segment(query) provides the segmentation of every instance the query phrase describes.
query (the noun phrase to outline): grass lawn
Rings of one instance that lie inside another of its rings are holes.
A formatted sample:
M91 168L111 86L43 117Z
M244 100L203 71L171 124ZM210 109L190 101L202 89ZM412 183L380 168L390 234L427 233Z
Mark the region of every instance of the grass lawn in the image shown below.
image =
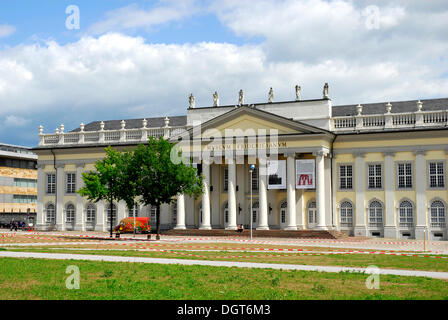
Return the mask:
M381 276L380 290L368 290L365 285L368 275L356 273L322 273L314 272L198 266L169 265L83 261L6 258L0 258L0 299L148 299L152 300L167 299L195 300L208 299L242 299L281 300L297 299L448 299L448 282L441 280L417 277ZM68 275L64 272L69 265L79 266L81 282L79 290L69 290L64 286Z
M302 254L258 252L253 253L249 252L218 252L178 251L178 253L170 252L154 252L130 250L76 250L40 248L20 248L18 249L8 248L9 251L46 252L53 253L90 254L103 255L163 258L192 259L200 260L209 259L221 261L234 261L289 264L315 265L354 267L361 267L365 268L370 265L374 265L380 268L433 271L448 272L448 259L444 259L420 257L397 256L370 254L348 254L326 255L304 255ZM218 258L224 256L245 256L242 258ZM208 258L204 258L186 255L187 254L205 256ZM284 255L280 257L277 255Z

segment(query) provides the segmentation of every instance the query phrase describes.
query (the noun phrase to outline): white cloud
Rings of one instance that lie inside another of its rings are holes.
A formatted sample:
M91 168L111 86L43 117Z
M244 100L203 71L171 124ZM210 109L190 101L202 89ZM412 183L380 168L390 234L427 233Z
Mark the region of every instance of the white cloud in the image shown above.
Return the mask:
M29 123L30 123L30 120L22 117L20 116L13 115L10 115L6 116L3 122L3 126L8 127L23 127Z
M137 29L143 28L150 32L154 27L174 21L178 21L195 13L198 9L198 8L193 0L172 0L170 1L162 1L160 5L154 8L149 9L145 9L135 4L107 12L105 19L94 24L89 28L89 33L97 35L109 32L134 31Z
M0 25L0 38L6 37L14 33L15 33L16 29L14 26L8 25Z

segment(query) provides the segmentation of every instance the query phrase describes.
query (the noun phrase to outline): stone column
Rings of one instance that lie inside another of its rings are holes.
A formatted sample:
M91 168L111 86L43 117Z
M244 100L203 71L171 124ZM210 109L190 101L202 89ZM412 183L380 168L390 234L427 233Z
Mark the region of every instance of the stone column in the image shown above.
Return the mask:
M288 230L297 230L296 215L296 200L295 177L295 153L285 155L287 158L287 211L288 215L287 226L283 229Z
M315 228L322 230L328 230L325 222L326 211L325 202L325 168L324 159L326 154L324 151L320 151L315 153L316 159L316 194L317 218L317 224Z
M236 165L234 159L229 159L228 168L228 204L229 216L229 220L228 224L226 228L228 230L236 230L237 226L236 225L236 216L237 212L236 195Z
M108 231L107 230L106 219L106 207L104 199L103 201L99 201L97 204L97 220L96 220L98 229L104 232ZM101 224L98 225L98 222L99 223Z
M37 194L37 202L36 223L36 228L39 229L43 229L45 225L45 221L44 206L43 199L46 189L45 173L44 171L45 165L41 164L36 165L38 169Z
M366 236L367 234L365 203L365 188L366 184L365 179L365 168L364 153L356 153L355 156L355 166L354 170L355 182L355 192L356 196L355 213L355 229L354 227L355 236Z
M56 204L56 213L57 215L56 220L57 228L62 231L66 231L65 216L65 209L63 204L64 190L64 183L65 179L64 174L64 169L65 165L63 164L57 164L56 167L56 199L57 197Z
M268 221L268 213L267 190L267 174L266 159L259 159L259 222L257 230L269 230Z
M204 178L204 185L202 201L202 223L199 219L199 229L204 230L209 230L211 229L210 220L210 164L209 160L204 159L202 162L202 170Z
M86 226L85 211L83 205L83 201L82 197L78 194L76 194L76 221L75 230L87 231L86 230ZM76 174L76 186L77 190L78 190L84 186L84 182L82 178L82 172L84 167L84 163L83 163L75 165L77 169Z
M385 192L385 213L384 236L386 238L398 238L395 210L395 200L394 195L395 187L394 176L395 178L394 169L394 160L395 152L384 152L385 162L384 178L385 184L384 188Z
M180 230L184 230L186 229L185 222L185 195L183 194L179 194L177 200L177 224L175 228L173 229Z
M114 223L114 226L118 224L122 219L126 217L126 211L128 210L127 206L125 202L121 200L121 201L118 202L117 209L117 219Z
M415 223L415 239L424 239L424 232L427 227L427 223L426 214L427 210L426 187L426 166L425 159L426 151L422 150L417 150L413 153L416 155L415 169L414 172L415 176L415 180L412 182L415 184L416 196L416 206L414 215Z

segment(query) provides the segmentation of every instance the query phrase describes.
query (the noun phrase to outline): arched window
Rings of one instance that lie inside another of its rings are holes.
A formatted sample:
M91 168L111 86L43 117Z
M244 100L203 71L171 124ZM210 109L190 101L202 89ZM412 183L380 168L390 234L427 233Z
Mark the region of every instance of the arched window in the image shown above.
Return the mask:
M287 202L285 201L281 203L280 208L280 219L281 223L286 223L286 216L287 206Z
M71 223L72 225L75 221L75 206L72 204L67 204L66 209L66 223Z
M308 204L307 212L308 220L308 225L309 227L313 227L316 226L317 222L317 206L315 201L313 201Z
M95 223L96 219L96 210L95 205L94 205L91 203L89 203L86 208L86 222L91 223Z
M346 227L352 227L353 225L353 206L350 202L346 201L345 201L341 203L340 208L340 216L341 226Z
M46 222L50 224L55 224L56 222L56 217L55 208L54 204L50 203L51 204L47 204L46 209Z
M112 211L109 203L107 206L107 222L110 223L110 218L112 214L112 223L114 224L116 222L117 218L117 214L116 205L114 204L112 204Z
M431 227L436 228L445 228L446 224L445 213L446 211L445 206L443 202L439 200L437 200L432 202L430 207L431 215Z
M400 203L399 208L399 219L400 227L404 228L408 228L413 226L414 219L413 218L413 206L411 202L407 200L405 200Z
M383 208L382 204L378 201L375 200L370 203L368 211L369 211L369 223L370 227L382 227L383 225Z

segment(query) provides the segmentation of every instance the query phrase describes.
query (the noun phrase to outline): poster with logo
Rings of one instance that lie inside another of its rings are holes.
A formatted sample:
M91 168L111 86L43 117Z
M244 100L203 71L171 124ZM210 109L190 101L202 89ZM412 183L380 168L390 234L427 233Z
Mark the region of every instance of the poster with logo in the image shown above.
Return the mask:
M314 158L309 160L296 160L296 189L315 189L315 162Z
M286 160L268 160L267 163L268 186L268 189L286 189Z

